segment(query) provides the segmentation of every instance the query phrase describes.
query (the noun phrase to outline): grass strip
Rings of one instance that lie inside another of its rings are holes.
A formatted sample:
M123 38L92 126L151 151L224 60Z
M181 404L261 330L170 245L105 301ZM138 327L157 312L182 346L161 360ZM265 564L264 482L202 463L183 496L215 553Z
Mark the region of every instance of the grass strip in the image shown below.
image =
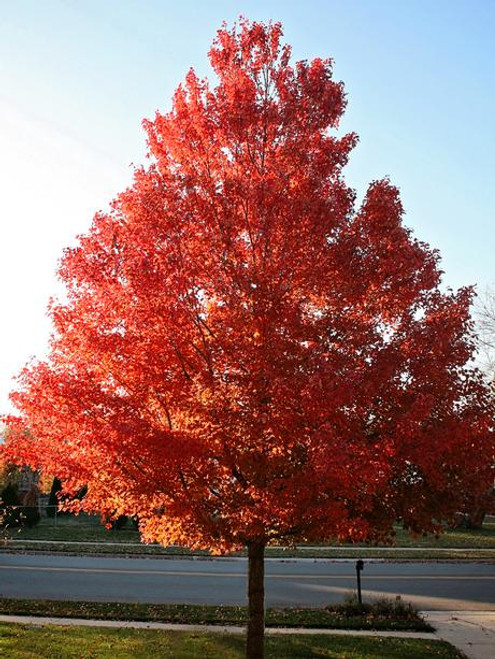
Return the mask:
M111 620L126 620L183 624L208 625L245 625L247 621L247 608L243 606L218 606L173 604L130 603L16 599L0 598L0 614ZM361 607L352 600L348 602L324 608L268 608L266 614L266 625L270 627L344 629L367 630L422 631L432 631L432 627L422 619L413 607L399 600L379 600L372 604L366 604Z
M245 638L241 636L205 633L167 632L152 630L118 629L106 629L90 627L63 627L52 626L36 627L24 625L0 623L0 655L14 659L30 657L56 657L60 659L97 657L101 659L148 659L152 657L191 659L202 657L213 659L238 659L245 656ZM396 659L400 658L415 659L461 659L461 655L449 644L439 641L371 637L293 635L280 637L266 637L266 659L307 659L324 657L346 659Z
M100 553L134 555L208 555L208 552L191 552L186 548L139 544L139 534L136 529L107 530L94 518L82 515L77 517L69 515L60 518L57 522L44 518L34 528L5 529L4 534L8 537L2 547L8 550L16 550L85 553ZM493 560L495 556L495 522L485 522L483 528L478 530L461 529L447 530L438 538L431 536L412 537L403 529L395 525L395 546L381 547L339 544L335 542L319 546L300 546L296 548L267 547L267 557L294 557L323 558L358 557L362 554L369 558L400 559L426 559L455 560L464 559ZM246 552L239 552L234 555L243 556ZM34 539L35 543L23 542ZM86 541L94 544L85 546ZM70 543L82 543L76 545Z
M139 544L139 532L128 526L120 530L108 530L94 517L86 515L63 515L55 521L44 517L34 528L4 529L7 540L0 545L0 550L75 554L137 556L142 555L187 557L193 555L209 555L208 552L192 552L186 548ZM335 546L300 546L296 548L267 547L266 556L274 558L376 558L388 560L478 560L495 561L495 522L486 520L482 529L448 529L438 538L431 536L412 537L397 524L394 528L394 546L379 547L330 543ZM245 556L245 552L236 552L235 556ZM34 539L35 543L21 542ZM91 545L82 544L86 542L95 543Z
M68 515L60 518L56 523L52 520L44 517L39 524L32 528L8 529L9 535L14 539L20 540L24 539L62 541L90 541L102 543L138 543L140 539L138 531L127 527L120 530L108 530L93 517ZM495 523L487 520L481 529L446 529L444 533L437 538L431 535L413 537L397 524L394 528L394 546L389 549L411 548L432 549L462 549L471 548L483 550L495 549ZM342 544L341 549L359 549L360 545L350 545ZM339 542L326 542L326 545L338 545Z
M333 559L338 558L353 559L357 558L408 561L429 560L452 561L495 561L495 549L455 550L416 549L412 551L398 548L382 549L354 547L344 547L337 549L331 549L324 547L298 548L266 547L266 557L287 559L294 558L316 558ZM41 541L34 544L20 541L16 539L16 543L8 542L0 546L0 551L39 553L53 553L73 555L154 556L185 558L193 556L210 556L209 552L199 551L191 551L186 548L174 547L165 548L157 545L129 545L125 543L119 543L111 544L107 542L92 545L78 544L71 544L61 541L54 543L45 543ZM246 556L246 552L238 552L230 556Z

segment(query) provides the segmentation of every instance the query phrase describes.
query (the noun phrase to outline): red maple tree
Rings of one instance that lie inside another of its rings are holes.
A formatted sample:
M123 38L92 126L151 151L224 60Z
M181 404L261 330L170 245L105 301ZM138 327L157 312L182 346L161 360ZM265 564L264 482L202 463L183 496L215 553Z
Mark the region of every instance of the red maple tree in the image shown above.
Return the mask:
M473 351L469 289L441 292L438 253L415 239L402 223L403 211L397 190L386 180L372 182L361 206L355 209L355 192L344 183L341 172L358 137L353 134L338 136L335 130L346 105L343 84L332 80L331 60L290 63L290 47L281 43L281 25L242 21L232 29L221 28L208 55L217 78L215 87L190 71L175 93L171 111L145 123L152 163L136 171L133 186L118 196L108 212L97 213L90 231L62 257L60 276L67 286L67 301L50 305L54 329L49 358L26 367L12 396L20 416L8 420L11 435L3 451L13 458L59 475L69 492L88 485L84 507L110 515L137 515L144 540L211 548L215 553L248 546L250 620L248 630L248 657L263 656L263 560L266 544L339 538L355 541L389 538L398 517L413 532L439 531L440 520L452 518L466 490L481 491L491 477L494 452L490 405L479 373L467 367Z

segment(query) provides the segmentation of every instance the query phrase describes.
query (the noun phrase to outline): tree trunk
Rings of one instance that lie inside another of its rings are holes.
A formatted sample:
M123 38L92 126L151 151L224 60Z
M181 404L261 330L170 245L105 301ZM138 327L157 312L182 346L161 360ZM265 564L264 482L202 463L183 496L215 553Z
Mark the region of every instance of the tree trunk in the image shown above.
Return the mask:
M475 529L479 530L483 528L483 524L486 514L485 509L481 506L477 507L473 506L468 512L468 529Z
M249 614L247 637L247 659L263 659L264 655L264 555L265 545L261 543L249 542L248 547L248 616Z

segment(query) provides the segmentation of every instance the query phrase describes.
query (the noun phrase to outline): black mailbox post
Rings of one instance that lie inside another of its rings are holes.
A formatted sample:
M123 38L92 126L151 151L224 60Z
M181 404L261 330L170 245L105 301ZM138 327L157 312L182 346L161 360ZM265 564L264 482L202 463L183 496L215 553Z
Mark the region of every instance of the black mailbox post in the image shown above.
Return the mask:
M360 559L356 561L357 588L358 600L358 601L361 606L362 604L361 581L361 572L364 568L364 564L363 560Z

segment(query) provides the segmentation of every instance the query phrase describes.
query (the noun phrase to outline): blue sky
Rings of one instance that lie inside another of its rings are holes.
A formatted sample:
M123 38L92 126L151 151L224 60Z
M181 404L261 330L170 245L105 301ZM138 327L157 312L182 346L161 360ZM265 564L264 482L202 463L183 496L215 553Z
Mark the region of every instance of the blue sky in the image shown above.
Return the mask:
M206 52L223 20L231 23L241 14L253 20L281 20L295 60L331 56L335 62L335 78L345 81L349 103L341 131L356 131L361 138L348 167L346 180L362 194L371 180L387 175L400 187L408 226L442 253L446 285L476 284L481 291L495 281L493 186L495 166L495 0L390 0L229 2L216 0L208 2L143 0L0 0L0 242L2 249L0 264L2 321L0 325L0 412L8 409L7 396L12 377L32 355L43 355L50 329L44 312L49 296L58 292L54 274L62 249L89 227L93 214L131 181L132 163L143 163L145 150L141 120L169 107L172 93L191 65L202 76L210 73Z

